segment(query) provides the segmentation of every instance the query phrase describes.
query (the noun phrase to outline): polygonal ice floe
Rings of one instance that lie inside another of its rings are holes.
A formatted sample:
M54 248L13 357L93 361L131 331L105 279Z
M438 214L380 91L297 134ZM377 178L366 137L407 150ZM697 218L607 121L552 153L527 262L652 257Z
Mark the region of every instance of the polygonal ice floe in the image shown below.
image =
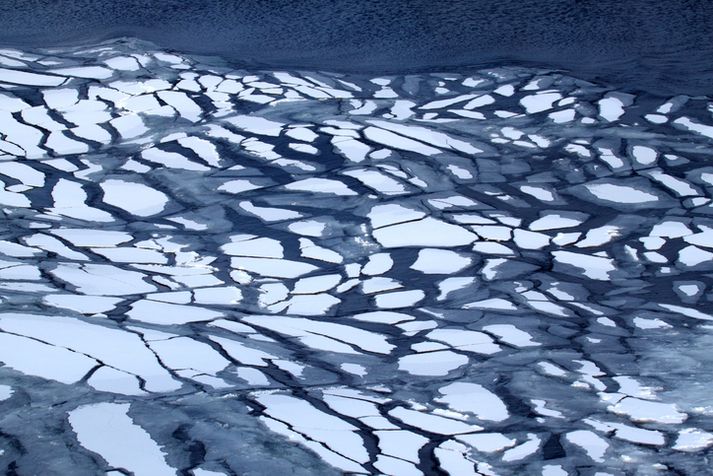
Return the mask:
M110 179L100 183L104 193L103 201L108 204L124 210L136 216L145 217L155 215L162 212L169 200L165 194L141 183L131 182L115 179Z
M374 237L384 248L407 247L454 247L468 245L477 239L476 235L459 226L444 222L431 217L427 217L417 221L397 224L380 228L373 232Z
M506 420L510 416L507 408L500 398L495 394L481 385L475 383L461 382L456 382L440 388L438 392L443 396L436 398L436 401L444 403L453 410L460 412L472 413L480 420L496 421L497 422Z
M441 351L420 353L400 357L398 362L399 366L399 370L405 371L413 375L428 376L443 376L448 374L449 372L467 364L470 360L465 355L456 353L448 350Z
M449 274L458 272L470 265L472 261L470 258L449 250L425 248L419 251L417 260L411 266L411 268L426 274Z
M77 439L82 446L97 454L112 467L123 468L130 471L137 476L172 476L176 474L176 469L168 465L165 459L166 455L146 431L135 423L128 414L131 405L127 403L96 403L82 406L70 411L68 419L73 431L77 434Z
M681 423L688 418L687 414L679 411L676 405L659 402L650 401L632 397L625 397L614 405L607 408L614 413L628 416L632 421L641 422L653 422L665 424L674 424Z

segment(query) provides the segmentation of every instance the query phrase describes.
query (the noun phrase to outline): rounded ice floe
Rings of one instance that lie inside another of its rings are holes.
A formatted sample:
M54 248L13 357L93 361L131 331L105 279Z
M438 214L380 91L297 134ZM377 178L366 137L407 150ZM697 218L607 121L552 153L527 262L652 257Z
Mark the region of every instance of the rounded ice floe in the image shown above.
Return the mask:
M438 392L443 396L436 398L436 401L446 404L451 409L460 412L473 413L478 419L498 422L506 420L510 416L506 406L500 398L494 393L479 384L466 382L455 382L438 389Z
M131 182L115 179L110 179L100 183L104 194L103 201L108 204L124 210L134 215L141 217L146 217L155 215L162 212L169 201L168 197L163 193L141 183Z

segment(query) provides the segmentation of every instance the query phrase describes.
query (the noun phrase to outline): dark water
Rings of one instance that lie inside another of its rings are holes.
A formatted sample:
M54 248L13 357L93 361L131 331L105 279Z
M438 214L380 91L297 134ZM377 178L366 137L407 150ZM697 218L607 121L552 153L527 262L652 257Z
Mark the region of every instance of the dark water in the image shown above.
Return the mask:
M248 0L162 0L82 0L70 1L36 0L5 0L0 3L0 43L7 46L36 47L82 43L119 36L135 36L184 52L220 55L238 61L274 67L295 67L356 72L404 72L509 63L551 67L568 71L574 75L634 90L644 90L659 94L710 94L713 90L713 2L690 0L604 0L588 1L566 0L473 0L433 1L429 0L335 1L311 0L291 2Z

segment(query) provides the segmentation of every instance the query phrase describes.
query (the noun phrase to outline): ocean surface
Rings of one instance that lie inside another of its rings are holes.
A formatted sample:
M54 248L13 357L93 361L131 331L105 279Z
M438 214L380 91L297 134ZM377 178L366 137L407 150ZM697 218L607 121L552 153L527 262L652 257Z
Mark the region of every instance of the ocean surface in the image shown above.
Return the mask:
M298 2L5 2L0 5L0 473L11 475L334 475L709 475L713 454L713 102L710 92L710 28L706 2Z
M263 0L82 0L64 1L42 0L7 0L0 3L0 45L31 47L84 44L121 36L138 37L181 52L217 55L236 61L276 68L302 68L349 72L382 73L425 72L455 68L512 64L562 69L584 79L603 80L616 86L662 94L707 94L713 87L713 3L702 0L546 0L451 0L332 1L306 0L290 2Z

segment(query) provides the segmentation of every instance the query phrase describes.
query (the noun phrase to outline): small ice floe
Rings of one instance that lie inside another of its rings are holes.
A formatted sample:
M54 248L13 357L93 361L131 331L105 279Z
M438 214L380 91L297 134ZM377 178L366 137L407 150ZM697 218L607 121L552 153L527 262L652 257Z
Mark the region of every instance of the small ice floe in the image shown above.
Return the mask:
M129 415L130 403L112 403L106 402L85 405L69 412L68 420L80 444L87 449L99 455L110 467L121 468L138 476L174 476L177 470L166 463L166 455L159 445L141 426L137 425Z
M293 191L303 191L316 193L331 194L339 196L353 196L358 194L350 189L347 185L340 181L332 179L320 178L308 178L290 183L284 186L285 189Z
M687 413L680 412L675 404L670 404L631 397L625 397L615 404L608 407L611 412L629 417L632 421L639 422L654 422L664 424L678 424L684 422L688 417Z
M397 224L376 229L373 233L374 238L385 248L408 247L456 247L470 244L477 239L476 235L459 226L444 222L431 217L427 217L420 220Z
M563 98L559 92L540 92L536 94L525 96L520 100L520 104L525 108L527 114L534 114L548 110L553 107L553 103Z
M124 210L134 215L142 217L152 216L162 212L169 201L168 197L164 193L154 189L142 183L131 182L115 179L110 179L100 183L104 194L103 201L108 204Z
M582 271L580 273L592 279L606 281L611 278L610 273L617 269L612 259L599 256L576 253L565 251L553 251L552 255L556 263L560 263Z
M449 350L439 350L441 351L419 353L404 356L399 358L398 362L399 366L399 370L405 371L413 375L426 376L443 376L454 370L459 368L467 364L470 360L465 355L453 352Z
M4 68L0 68L0 81L7 83L28 86L51 86L58 86L62 84L66 81L65 77L58 75L49 75L22 71Z
M411 266L411 268L426 274L446 274L457 273L471 264L472 260L468 257L449 250L445 250L430 248L424 248L419 251L417 260Z
M508 419L510 415L503 401L495 394L481 385L475 383L461 382L456 382L437 389L442 396L435 400L445 404L451 409L458 412L470 413L476 416L479 420L500 422Z
M687 428L679 431L678 436L673 446L674 451L675 450L686 452L697 452L713 445L713 434L710 433L697 428Z
M609 443L603 438L591 431L587 430L576 430L566 434L565 438L574 445L578 446L584 450L590 458L596 462L604 462L604 457L609 447Z

